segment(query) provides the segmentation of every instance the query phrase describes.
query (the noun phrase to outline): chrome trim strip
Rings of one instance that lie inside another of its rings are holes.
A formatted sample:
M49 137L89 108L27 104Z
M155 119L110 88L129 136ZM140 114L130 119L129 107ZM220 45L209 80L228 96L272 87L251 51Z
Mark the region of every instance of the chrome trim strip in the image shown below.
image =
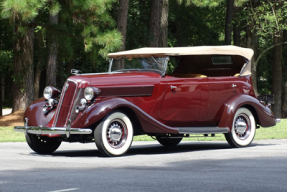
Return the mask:
M179 133L182 134L212 134L223 133L227 133L231 130L227 127L178 127Z
M135 94L133 95L117 95L103 96L101 97L144 97L153 95L151 94Z
M84 129L80 128L71 128L71 123L70 119L69 122L67 126L65 127L50 127L32 126L28 126L28 120L29 119L25 118L25 125L23 126L15 126L14 129L15 131L28 133L33 134L40 134L38 135L45 134L55 134L66 135L67 138L69 138L71 134L91 134L92 132L92 130L87 128Z
M85 73L79 74L76 76L90 75L101 75L110 74L108 75L112 74L115 74L124 73L122 72L107 72L103 73Z

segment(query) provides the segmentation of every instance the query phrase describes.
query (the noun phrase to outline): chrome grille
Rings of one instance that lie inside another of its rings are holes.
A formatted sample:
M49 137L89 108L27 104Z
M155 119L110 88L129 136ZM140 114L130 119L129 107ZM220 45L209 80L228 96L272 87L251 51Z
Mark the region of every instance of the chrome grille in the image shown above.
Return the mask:
M73 102L76 92L77 88L77 84L76 83L71 81L67 81L65 84L64 89L63 87L62 95L58 111L56 120L54 124L55 127L63 127L65 126L70 115Z
M72 122L76 119L79 114L80 113L76 113L76 111L75 113L76 107L80 105L80 101L83 97L84 99L84 88L80 88L82 89L78 89L76 96L74 100L74 102L73 106L70 116L71 123Z

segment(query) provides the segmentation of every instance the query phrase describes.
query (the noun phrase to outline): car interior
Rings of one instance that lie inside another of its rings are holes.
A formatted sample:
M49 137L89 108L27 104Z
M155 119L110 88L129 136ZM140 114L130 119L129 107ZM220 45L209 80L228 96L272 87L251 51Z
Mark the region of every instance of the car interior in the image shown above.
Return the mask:
M176 56L170 57L170 61L174 67L173 70L168 67L168 75L175 77L179 77L186 78L190 77L197 78L208 77L231 76L239 76L241 70L244 65L248 61L244 57L236 55L188 55L186 56Z

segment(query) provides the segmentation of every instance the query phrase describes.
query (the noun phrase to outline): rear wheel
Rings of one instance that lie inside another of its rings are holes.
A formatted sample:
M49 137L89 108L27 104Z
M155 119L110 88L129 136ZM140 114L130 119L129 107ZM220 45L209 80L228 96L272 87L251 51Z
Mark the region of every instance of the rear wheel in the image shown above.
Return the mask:
M31 149L40 154L47 154L52 153L56 150L57 150L61 143L62 142L54 138L44 137L40 137L36 135L27 133L25 136L28 144Z
M236 112L234 117L231 131L229 133L225 134L225 137L229 144L233 147L244 147L250 145L254 138L256 130L256 126L254 117L251 111L246 108L239 108Z
M175 146L177 145L181 142L182 138L182 137L177 138L173 138L167 137L156 136L157 141L162 145L165 146Z
M132 124L128 116L124 113L119 111L115 111L104 118L104 119L96 128L94 134L96 146L101 153L106 156L118 156L122 155L127 152L128 148L129 149L133 139L133 129Z

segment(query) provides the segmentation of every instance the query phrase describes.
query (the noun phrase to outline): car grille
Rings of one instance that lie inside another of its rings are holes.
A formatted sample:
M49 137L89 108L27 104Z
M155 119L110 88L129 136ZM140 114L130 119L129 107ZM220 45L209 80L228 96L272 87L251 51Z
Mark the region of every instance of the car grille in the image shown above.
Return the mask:
M61 98L58 112L56 121L54 125L56 126L54 127L63 127L65 126L70 113L71 113L71 108L73 104L73 100L76 93L77 85L76 83L69 81L67 81L64 87L62 93L62 97L64 98ZM68 88L67 86L68 84ZM66 92L65 90L66 88Z
M80 105L80 101L83 97L84 99L84 88L80 89L79 88L76 94L76 98L75 96L73 107L71 112L70 117L71 122L73 122L77 117L79 113L77 113L75 112L76 108L76 107Z

